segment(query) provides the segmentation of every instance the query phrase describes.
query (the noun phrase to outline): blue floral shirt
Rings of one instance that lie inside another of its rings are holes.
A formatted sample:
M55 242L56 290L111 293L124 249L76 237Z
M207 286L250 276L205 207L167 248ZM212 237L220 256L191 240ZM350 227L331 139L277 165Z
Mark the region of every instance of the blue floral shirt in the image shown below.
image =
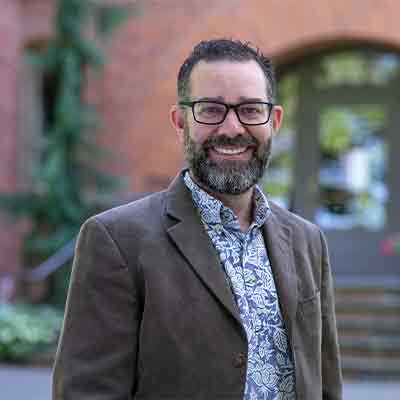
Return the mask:
M241 231L238 219L230 208L224 206L222 202L208 194L195 183L187 170L184 175L184 182L191 192L193 200L197 207L202 221L219 257L239 310L242 322L247 335L248 345L247 370L244 400L295 400L295 375L293 357L280 308L274 280L261 229L270 212L267 200L261 190L255 187L253 221L246 233Z

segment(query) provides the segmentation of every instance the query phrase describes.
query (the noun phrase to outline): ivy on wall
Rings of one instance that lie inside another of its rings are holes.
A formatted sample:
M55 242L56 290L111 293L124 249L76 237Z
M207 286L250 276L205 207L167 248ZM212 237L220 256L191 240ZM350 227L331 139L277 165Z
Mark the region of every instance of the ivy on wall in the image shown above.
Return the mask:
M36 56L31 60L43 73L53 76L55 87L55 95L51 107L51 122L43 133L40 162L33 174L32 190L0 195L0 205L13 215L28 217L31 227L24 239L25 262L29 265L35 264L47 258L76 235L82 222L88 217L102 208L99 202L99 195L112 192L120 183L119 179L100 170L96 165L107 153L96 145L95 133L101 126L100 121L94 109L83 96L87 83L88 72L101 70L107 62L99 43L111 37L116 28L130 15L131 10L124 6L103 4L97 0L57 0L56 11L54 22L54 36L44 53ZM58 295L64 301L69 272L58 277L62 284Z

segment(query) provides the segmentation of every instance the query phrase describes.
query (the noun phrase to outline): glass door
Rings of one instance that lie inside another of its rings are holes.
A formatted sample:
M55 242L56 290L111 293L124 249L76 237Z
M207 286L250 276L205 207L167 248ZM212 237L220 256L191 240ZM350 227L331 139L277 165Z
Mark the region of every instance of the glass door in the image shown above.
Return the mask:
M400 60L398 55L369 49L356 49L343 51L313 58L302 62L281 78L279 86L288 121L274 144L274 156L265 178L265 187L268 194L296 213L318 224L326 234L329 243L334 274L339 275L376 274L395 275L400 273L400 256L386 256L382 250L385 239L400 231L400 157L395 149L400 149L399 112Z
M399 269L391 258L383 259L382 243L391 231L391 220L397 216L391 214L390 198L397 189L390 185L390 162L389 143L391 142L389 114L387 104L341 104L326 105L318 110L319 122L317 143L318 163L315 169L316 191L309 194L313 199L312 219L325 231L331 248L332 260L337 274L377 274L394 275Z

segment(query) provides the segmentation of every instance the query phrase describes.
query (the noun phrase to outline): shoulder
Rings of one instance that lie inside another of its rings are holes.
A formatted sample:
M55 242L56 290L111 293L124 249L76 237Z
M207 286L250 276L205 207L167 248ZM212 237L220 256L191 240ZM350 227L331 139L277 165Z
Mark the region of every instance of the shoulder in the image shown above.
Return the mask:
M303 244L309 248L311 242L313 247L316 247L321 252L321 244L325 243L324 235L319 226L307 220L296 214L285 209L273 202L269 201L270 206L273 217L281 226L283 226L290 231L294 242L294 244Z
M155 227L161 224L161 217L164 211L164 205L165 191L161 191L147 196L138 200L107 210L90 218L84 224L90 224L94 222L103 226L113 238L127 237L128 236L143 237L146 230L150 229L154 231Z
M124 221L134 219L148 218L150 214L160 213L165 195L165 191L161 191L146 196L142 198L105 211L94 217L106 224L118 222L122 223Z
M292 212L280 206L274 202L269 200L270 207L273 214L281 224L285 225L293 229L298 230L304 230L308 231L309 230L313 231L318 230L319 232L319 227L315 224Z

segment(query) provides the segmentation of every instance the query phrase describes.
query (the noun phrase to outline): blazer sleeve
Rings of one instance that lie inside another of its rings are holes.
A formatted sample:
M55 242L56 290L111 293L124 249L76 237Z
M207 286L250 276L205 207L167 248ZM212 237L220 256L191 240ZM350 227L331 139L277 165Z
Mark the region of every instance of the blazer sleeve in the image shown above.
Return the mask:
M53 400L130 400L135 389L138 319L138 309L132 277L126 263L116 243L102 223L94 216L83 225L78 239L68 296L64 321L56 357L53 374Z
M335 309L334 292L330 265L326 240L322 232L320 232L320 236L322 247L321 303L322 325L322 343L321 347L322 373L323 400L342 400L342 379L339 349L336 324Z

